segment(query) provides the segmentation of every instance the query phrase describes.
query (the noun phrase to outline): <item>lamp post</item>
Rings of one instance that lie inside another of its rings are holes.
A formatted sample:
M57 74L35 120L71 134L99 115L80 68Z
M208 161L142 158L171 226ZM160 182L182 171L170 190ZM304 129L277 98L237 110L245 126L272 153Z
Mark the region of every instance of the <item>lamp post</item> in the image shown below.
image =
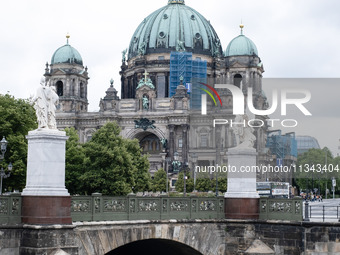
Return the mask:
M177 151L174 154L174 159L173 165L177 167L174 169L183 170L183 171L184 176L183 174L184 186L183 195L186 196L186 174L185 172L188 165L188 162L180 162L179 159L179 155ZM177 163L174 164L174 162L175 162Z
M171 161L171 157L166 157L165 160L167 164L166 169L166 191L167 195L169 195L168 186L169 182L168 177L169 164Z
M198 192L196 190L196 171L195 167L197 162L197 158L198 158L196 154L197 153L192 153L191 157L192 159L193 164L193 168L194 172L193 171L194 177L194 192Z
M9 163L8 167L8 171L7 175L2 165L1 164L0 175L1 180L0 185L0 195L2 195L2 187L3 179L9 178L12 170L12 165L13 164ZM0 143L1 145L0 163L2 163L4 158L4 155L7 149L7 145L8 143L5 138L4 136Z

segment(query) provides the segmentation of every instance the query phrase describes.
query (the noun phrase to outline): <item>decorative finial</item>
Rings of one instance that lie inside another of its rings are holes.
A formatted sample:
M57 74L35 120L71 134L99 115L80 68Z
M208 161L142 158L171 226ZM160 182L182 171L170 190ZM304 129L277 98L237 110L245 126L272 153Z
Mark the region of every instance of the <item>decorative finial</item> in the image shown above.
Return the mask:
M244 25L242 24L242 20L241 23L239 27L241 28L241 35L243 35L243 31Z
M183 84L184 77L182 76L180 76L180 85L184 85Z
M113 87L114 80L111 78L110 83L110 87Z
M68 32L66 36L67 40L67 44L69 44L69 40L70 36Z

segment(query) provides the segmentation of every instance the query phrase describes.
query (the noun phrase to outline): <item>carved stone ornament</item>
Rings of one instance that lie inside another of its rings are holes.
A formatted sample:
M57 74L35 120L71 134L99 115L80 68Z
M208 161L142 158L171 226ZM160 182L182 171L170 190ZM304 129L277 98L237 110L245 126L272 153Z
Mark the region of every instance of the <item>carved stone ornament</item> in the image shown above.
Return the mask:
M135 124L135 127L136 129L139 128L143 129L145 131L149 128L153 129L157 128L153 125L155 122L154 120L150 121L150 120L146 118L142 118L139 120L134 120Z

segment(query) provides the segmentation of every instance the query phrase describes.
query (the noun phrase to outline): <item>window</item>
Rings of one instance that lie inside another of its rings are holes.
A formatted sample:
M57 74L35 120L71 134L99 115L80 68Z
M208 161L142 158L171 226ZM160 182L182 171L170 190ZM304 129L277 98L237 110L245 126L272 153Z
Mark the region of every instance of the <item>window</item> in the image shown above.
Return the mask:
M163 56L158 56L158 60L165 60L165 57Z
M81 81L80 86L80 98L85 98L85 92L83 83Z
M241 87L242 77L240 74L236 74L234 77L234 85L240 88Z
M201 61L201 57L196 57L196 61L197 60Z
M183 140L182 139L178 139L178 147L181 148L183 147Z
M63 96L63 82L62 81L58 81L56 84L57 90L57 95L59 96Z
M201 138L200 136L201 140L201 147L207 147L208 145L208 135L206 134L201 134Z

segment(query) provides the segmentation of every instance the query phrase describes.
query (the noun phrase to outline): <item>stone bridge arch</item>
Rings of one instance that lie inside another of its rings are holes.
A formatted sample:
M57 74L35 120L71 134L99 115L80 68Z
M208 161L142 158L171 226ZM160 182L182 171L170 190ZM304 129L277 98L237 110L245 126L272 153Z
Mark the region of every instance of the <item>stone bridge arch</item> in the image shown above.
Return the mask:
M134 245L138 244L142 245L146 243L133 243L138 241L153 242L166 244L175 249L183 249L183 251L196 251L197 254L190 255L220 255L225 254L225 231L222 226L215 222L207 222L201 223L198 221L179 221L171 220L166 222L162 221L153 222L149 221L137 221L104 223L100 222L95 223L78 225L75 231L78 240L79 254L90 255L117 255L120 253L114 253L115 250L118 251L125 248L130 244ZM187 255L187 253L182 254Z

